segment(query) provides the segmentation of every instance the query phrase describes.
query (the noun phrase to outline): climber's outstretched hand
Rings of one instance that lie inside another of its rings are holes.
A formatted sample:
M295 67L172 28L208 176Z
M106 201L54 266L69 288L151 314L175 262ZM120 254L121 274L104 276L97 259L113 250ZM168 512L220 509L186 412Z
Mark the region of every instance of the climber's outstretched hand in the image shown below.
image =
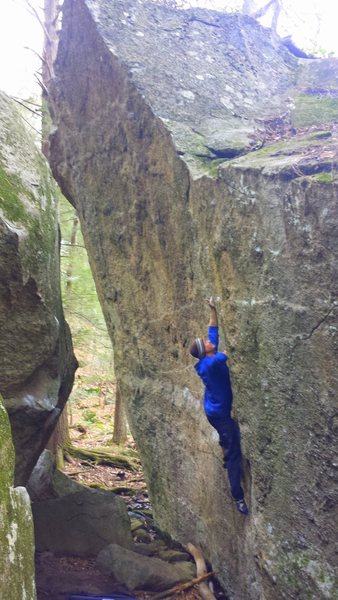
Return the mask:
M216 308L214 299L215 298L211 297L207 299L207 304L208 302L209 307L214 309Z
M210 313L209 326L218 326L218 319L217 312L215 304L213 297L210 297L207 301L208 304L210 309Z

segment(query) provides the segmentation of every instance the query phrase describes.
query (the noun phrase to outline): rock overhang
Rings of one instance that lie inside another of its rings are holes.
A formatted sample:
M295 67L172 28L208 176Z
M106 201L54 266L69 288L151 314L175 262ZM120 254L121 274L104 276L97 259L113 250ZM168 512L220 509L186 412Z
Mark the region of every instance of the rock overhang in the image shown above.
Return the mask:
M219 164L254 151L269 143L269 134L282 123L286 138L295 135L295 127L316 126L324 122L329 123L338 119L338 104L332 91L335 87L338 75L337 60L296 59L280 42L273 39L269 30L263 28L252 18L238 14L225 14L204 9L172 10L155 3L117 1L113 4L103 0L87 0L86 4L107 47L128 71L129 77L156 117L162 120L166 128L171 134L176 151L187 164L193 179L207 174L214 177Z
M157 117L162 119L171 134L178 153L198 170L198 164L205 159L231 158L251 150L257 143L256 136L258 121L264 112L266 118L273 117L287 111L290 92L290 73L297 70L297 60L280 44L278 54L273 48L269 31L262 28L252 19L235 14L229 15L198 9L175 11L151 3L129 2L99 2L87 1L87 5L108 48L127 68L131 80Z

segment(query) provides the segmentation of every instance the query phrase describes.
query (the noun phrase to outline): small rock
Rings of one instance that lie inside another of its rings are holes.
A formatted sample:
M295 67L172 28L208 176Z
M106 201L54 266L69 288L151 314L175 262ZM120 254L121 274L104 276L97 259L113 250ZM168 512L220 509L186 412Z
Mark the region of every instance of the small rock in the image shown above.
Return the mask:
M135 534L135 539L139 542L148 543L152 541L152 537L151 537L150 533L143 528L141 528L137 530Z
M144 524L143 523L141 520L134 517L132 517L131 520L131 531L134 532L143 527Z
M157 553L156 552L152 546L152 544L136 542L133 549L135 552L144 556L152 556Z

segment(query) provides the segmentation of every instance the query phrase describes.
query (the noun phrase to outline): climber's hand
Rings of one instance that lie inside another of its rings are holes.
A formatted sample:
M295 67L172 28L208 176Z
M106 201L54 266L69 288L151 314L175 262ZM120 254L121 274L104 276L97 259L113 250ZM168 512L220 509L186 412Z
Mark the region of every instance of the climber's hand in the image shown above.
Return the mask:
M207 299L207 302L210 308L216 308L215 305L214 299L215 298L211 297Z

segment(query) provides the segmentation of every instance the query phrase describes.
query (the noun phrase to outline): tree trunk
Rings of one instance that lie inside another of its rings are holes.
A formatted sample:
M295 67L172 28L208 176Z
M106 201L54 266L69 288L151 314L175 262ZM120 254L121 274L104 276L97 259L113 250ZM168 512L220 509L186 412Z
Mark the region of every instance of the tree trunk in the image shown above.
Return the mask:
M124 405L121 393L119 384L117 382L116 393L115 407L114 424L113 443L118 444L122 444L126 441L127 437L127 422Z
M256 19L259 19L263 17L267 14L270 9L272 10L271 28L273 33L273 36L276 37L277 33L278 22L281 10L282 9L281 0L269 0L263 7L251 15Z
M78 230L79 220L75 212L72 228L70 240L69 259L67 268L66 273L66 292L68 293L71 291L72 283L73 268L72 257L72 251L76 243L77 232Z
M64 449L66 445L70 445L69 427L68 418L68 408L66 404L60 416L55 429L48 443L47 448L53 455L55 459L57 468L63 469L64 465ZM66 275L66 288L65 301L67 298L67 294L71 293L72 276L73 272L72 255L72 248L75 244L79 220L76 214L74 216L70 240L70 247L69 260Z
M44 42L43 49L42 72L42 140L41 144L43 153L48 159L49 151L49 136L51 125L51 120L47 104L48 91L51 79L54 77L54 63L56 58L58 45L58 20L60 8L59 0L44 0Z
M59 4L58 0L44 0L44 45L43 54L42 77L45 90L48 92L49 84L54 75L54 64L56 57L58 45L58 36L57 32L58 28Z
M68 425L68 417L67 404L60 415L55 428L50 438L46 447L51 452L54 457L57 469L62 469L64 466L64 455L63 450L65 446L70 444L70 439Z

